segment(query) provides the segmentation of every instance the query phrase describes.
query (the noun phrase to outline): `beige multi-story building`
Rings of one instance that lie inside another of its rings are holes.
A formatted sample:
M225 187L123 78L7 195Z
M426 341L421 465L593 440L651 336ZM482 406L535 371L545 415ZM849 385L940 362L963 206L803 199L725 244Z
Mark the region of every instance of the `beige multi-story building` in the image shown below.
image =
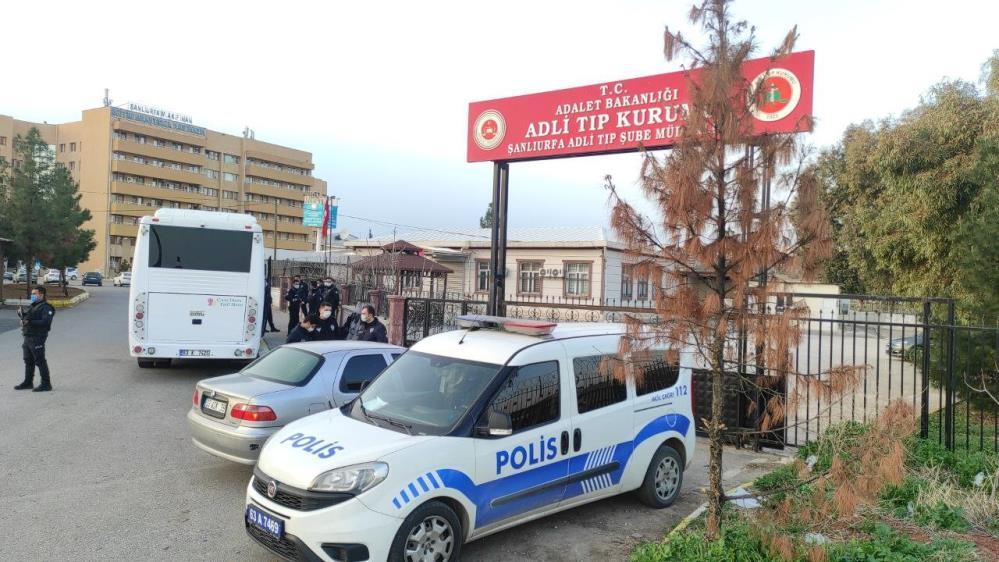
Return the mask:
M102 107L83 111L81 121L60 124L32 123L0 115L0 157L17 166L13 139L36 127L55 153L56 161L65 165L79 185L82 205L91 211L92 220L83 226L95 231L97 246L87 262L79 264L82 271L98 270L108 274L118 270L123 260L131 261L139 218L161 208L175 208L238 212L254 215L263 228L267 247L288 250L312 250L318 229L302 225L304 199L326 195L326 182L313 176L312 153L258 141L248 132L239 137L192 125L186 117L164 116L116 107Z

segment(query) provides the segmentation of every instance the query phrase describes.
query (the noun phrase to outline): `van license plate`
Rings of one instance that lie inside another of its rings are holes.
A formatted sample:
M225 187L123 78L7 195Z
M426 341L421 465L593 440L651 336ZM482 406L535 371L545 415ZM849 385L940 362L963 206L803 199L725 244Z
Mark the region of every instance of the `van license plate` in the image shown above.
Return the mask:
M205 397L203 408L207 413L221 417L224 417L227 409L227 402Z
M181 349L179 353L180 357L210 357L210 350L206 349Z
M270 515L264 512L253 505L248 505L246 511L246 520L248 524L266 532L276 538L280 539L283 537L284 521L276 517Z

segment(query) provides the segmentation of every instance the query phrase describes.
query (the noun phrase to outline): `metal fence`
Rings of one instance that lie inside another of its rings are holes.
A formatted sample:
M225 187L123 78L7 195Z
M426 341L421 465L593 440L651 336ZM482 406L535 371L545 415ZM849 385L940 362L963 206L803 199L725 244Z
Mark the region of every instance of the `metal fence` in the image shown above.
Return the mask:
M795 371L777 384L762 384L755 365L746 364L744 352L724 378L726 424L739 442L775 446L799 446L817 438L830 425L846 421L865 422L874 420L891 401L902 400L914 409L920 422L920 433L951 448L999 451L999 326L964 325L956 322L954 301L947 299L794 293L779 295L778 304L806 305L808 314L799 320L800 342L790 351ZM586 299L540 299L506 301L506 316L562 322L620 322L626 315L657 322L651 303L619 303ZM411 345L424 337L457 328L457 317L464 314L485 314L487 302L479 300L407 297L404 309L405 345ZM710 372L698 368L693 375L697 425L711 402ZM852 367L857 375L856 384L832 399L811 389L832 384L832 378L844 367ZM761 434L763 403L774 395L783 396L785 420Z

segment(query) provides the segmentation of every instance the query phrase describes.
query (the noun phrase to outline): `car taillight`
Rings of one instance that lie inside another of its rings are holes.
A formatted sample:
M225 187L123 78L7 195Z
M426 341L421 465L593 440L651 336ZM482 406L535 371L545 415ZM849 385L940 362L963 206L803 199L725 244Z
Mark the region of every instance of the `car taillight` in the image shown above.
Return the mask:
M275 421L277 417L274 411L270 408L266 406L260 406L244 404L235 404L231 410L231 417L238 419L255 422L264 421Z
M194 406L198 406L198 391L195 387L193 395L192 402Z

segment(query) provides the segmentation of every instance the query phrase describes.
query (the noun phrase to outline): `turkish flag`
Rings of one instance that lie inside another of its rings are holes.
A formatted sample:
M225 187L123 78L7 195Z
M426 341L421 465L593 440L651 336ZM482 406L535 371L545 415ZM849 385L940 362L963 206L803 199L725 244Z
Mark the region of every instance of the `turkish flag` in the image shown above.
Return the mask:
M329 228L328 228L330 217L330 212L331 212L329 199L326 199L324 206L324 211L322 223L322 227L323 231L322 236L324 239L327 238Z

